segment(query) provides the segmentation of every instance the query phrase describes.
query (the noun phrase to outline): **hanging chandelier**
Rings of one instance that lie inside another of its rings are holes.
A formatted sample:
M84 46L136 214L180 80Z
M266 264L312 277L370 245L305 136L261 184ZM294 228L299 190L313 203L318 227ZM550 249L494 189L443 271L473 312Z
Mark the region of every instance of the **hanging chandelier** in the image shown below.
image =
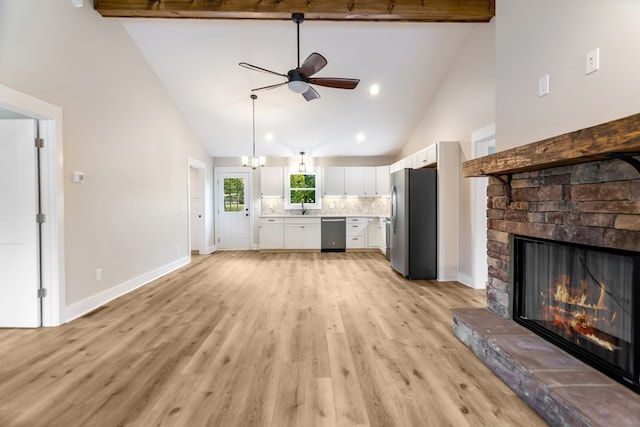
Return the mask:
M243 166L249 166L253 169L265 166L265 156L256 156L255 131L255 100L257 99L257 95L251 94L250 98L252 99L253 115L253 128L252 151L252 156L242 156L241 158Z

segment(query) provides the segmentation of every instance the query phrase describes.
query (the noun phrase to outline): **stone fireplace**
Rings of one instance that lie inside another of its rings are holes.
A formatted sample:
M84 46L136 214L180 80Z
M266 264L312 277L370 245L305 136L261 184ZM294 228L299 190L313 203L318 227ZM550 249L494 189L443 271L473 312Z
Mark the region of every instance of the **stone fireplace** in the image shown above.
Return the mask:
M489 270L486 290L487 310L453 309L454 333L522 398L553 425L640 425L640 394L639 373L640 331L640 208L640 114L466 162L463 166L464 176L490 176L487 192L487 251Z
M625 251L630 255L622 257L631 265L619 266L620 272L607 277L607 281L625 279L621 276L625 271L628 289L619 297L629 299L624 308L618 307L616 325L623 321L622 316L630 325L638 319L628 319L636 309L632 303L633 273L633 262L629 261L632 253L640 252L640 172L623 160L608 160L514 174L511 179L511 197L507 185L493 177L487 190L488 198L488 252L489 274L487 285L487 302L489 310L507 319L518 319L521 313L514 313L517 290L514 284L522 281L515 280L521 272L515 267L524 264L525 259L521 256L520 263L514 263L514 237L527 237L578 245L585 251L592 247L590 262L595 269L599 263L598 257L613 256L614 251ZM568 277L568 281L584 280L595 286L602 284L602 279L587 277L591 271L585 266L579 277ZM541 262L534 267L539 271L546 270L553 276L565 274L560 270L571 266L545 265ZM631 380L638 390L638 366L633 366L626 370L624 377ZM638 327L629 326L625 332L628 342L632 342ZM537 287L544 288L555 283L535 283ZM554 254L556 261L563 253L558 247ZM559 281L559 277L546 277L545 281ZM527 260L537 255L530 249ZM580 283L571 283L569 288L577 287ZM633 349L625 346L624 350L633 353Z

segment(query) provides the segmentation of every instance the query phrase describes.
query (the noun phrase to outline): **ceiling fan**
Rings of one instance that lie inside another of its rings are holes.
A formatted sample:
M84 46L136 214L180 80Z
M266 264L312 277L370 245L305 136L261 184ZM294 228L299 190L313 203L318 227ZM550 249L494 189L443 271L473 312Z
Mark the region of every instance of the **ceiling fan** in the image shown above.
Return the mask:
M341 89L354 89L359 83L360 79L340 78L333 78L311 77L327 65L327 60L321 55L315 52L309 55L300 66L300 25L304 20L304 14L300 13L292 13L292 21L297 24L297 53L298 63L297 68L291 70L286 74L276 72L240 61L239 65L250 70L259 71L283 77L288 80L281 83L253 89L251 91L256 91L276 88L287 84L290 90L296 93L301 93L304 98L308 101L321 97L318 93L310 84Z

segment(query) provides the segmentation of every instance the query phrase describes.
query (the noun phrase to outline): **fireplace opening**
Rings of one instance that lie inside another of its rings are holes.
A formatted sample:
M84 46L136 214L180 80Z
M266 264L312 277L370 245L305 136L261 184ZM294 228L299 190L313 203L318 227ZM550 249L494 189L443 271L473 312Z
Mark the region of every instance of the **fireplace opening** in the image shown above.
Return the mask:
M640 312L640 253L517 236L513 237L513 319L531 330L640 394L640 349L639 344L640 328L638 316Z

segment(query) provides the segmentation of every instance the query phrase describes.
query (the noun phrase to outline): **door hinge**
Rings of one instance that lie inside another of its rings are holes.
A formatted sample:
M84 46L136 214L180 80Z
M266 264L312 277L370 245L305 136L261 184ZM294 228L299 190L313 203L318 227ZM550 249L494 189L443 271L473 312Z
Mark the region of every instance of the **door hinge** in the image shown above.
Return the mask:
M38 298L45 298L47 293L45 288L42 288L38 289Z
M36 222L40 224L45 223L46 221L46 215L42 213L38 213L40 214L36 214Z
M44 148L44 139L40 138L35 138L35 147L38 148Z

